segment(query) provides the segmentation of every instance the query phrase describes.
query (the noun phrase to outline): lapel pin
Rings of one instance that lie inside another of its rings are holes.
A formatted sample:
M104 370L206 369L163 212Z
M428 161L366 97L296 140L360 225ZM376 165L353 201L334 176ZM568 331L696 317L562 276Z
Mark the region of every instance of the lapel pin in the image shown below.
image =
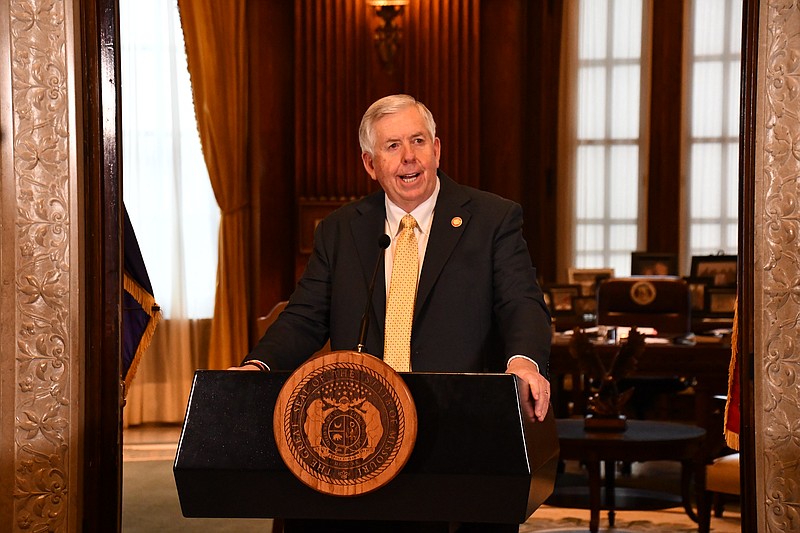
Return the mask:
M451 225L455 228L457 228L461 226L463 221L462 221L461 217L455 217L451 218Z

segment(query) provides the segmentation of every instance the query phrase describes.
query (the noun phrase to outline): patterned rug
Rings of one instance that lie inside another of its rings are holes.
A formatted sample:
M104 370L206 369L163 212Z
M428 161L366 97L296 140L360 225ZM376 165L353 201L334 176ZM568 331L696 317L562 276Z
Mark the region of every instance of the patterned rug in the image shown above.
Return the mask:
M603 511L600 516L600 524L599 533L676 533L697 532L697 525L684 512L680 507L655 511L617 511L614 529L609 527L607 512ZM585 533L589 531L589 511L582 509L559 508L542 505L526 523L520 526L520 533ZM712 518L711 527L712 533L741 533L740 516L738 506L727 507L722 518Z
M649 533L663 532L676 533L697 531L697 527L688 526L683 524L655 523L648 520L641 520L631 521L617 520L614 528L608 528L608 524L602 520L599 532L628 533L651 532ZM520 533L534 532L539 533L586 533L589 529L589 521L577 518L563 518L558 520L544 519L531 519L520 527Z

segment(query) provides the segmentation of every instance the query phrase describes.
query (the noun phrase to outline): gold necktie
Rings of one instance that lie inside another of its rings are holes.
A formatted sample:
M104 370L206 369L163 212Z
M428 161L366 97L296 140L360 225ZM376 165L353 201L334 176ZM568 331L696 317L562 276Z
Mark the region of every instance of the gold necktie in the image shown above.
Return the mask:
M387 303L385 326L384 361L398 372L410 372L410 343L419 268L418 263L418 245L414 230L417 225L416 220L410 215L405 215L401 221L401 230L397 238Z

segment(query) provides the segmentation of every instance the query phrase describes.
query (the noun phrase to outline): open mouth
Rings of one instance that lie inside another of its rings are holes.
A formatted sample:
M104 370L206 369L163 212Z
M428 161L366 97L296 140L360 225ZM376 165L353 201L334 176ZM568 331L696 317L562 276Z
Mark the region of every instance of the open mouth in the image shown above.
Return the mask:
M418 171L417 173L413 173L401 175L398 177L405 183L411 183L415 181L420 174Z

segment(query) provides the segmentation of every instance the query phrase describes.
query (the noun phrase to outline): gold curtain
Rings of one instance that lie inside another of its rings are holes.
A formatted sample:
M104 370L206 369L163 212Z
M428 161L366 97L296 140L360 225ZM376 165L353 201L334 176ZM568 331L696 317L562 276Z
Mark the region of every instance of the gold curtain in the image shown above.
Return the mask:
M173 319L161 320L156 329L146 355L142 358L135 378L128 389L123 412L123 427L152 423L179 423L183 421L194 369L207 367L211 319Z
M248 350L248 291L249 239L251 224L250 182L246 174L248 61L246 29L246 0L178 0L196 113L203 151L214 193L221 210L216 299L209 344L209 368L224 368L239 363Z

